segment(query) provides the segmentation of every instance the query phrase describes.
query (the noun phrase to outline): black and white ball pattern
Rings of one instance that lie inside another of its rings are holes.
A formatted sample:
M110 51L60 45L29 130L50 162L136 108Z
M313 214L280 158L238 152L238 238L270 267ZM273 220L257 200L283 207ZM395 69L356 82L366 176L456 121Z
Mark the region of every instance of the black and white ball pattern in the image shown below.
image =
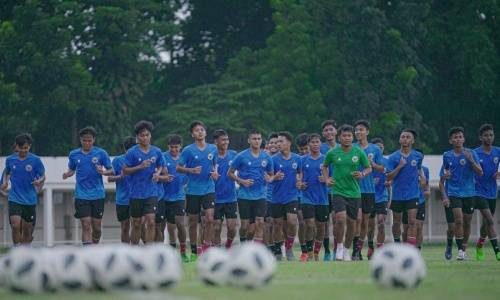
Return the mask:
M229 256L228 252L225 249L212 247L202 254L200 258L197 263L197 272L198 276L206 285L213 286L218 286L223 285L227 282L228 276L227 267Z

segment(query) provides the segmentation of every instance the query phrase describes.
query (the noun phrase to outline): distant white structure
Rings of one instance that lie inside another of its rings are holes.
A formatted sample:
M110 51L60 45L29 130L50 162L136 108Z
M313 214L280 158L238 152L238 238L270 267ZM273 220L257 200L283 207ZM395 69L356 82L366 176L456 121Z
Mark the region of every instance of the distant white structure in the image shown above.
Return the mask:
M72 243L79 244L81 239L78 220L74 218L73 192L75 187L75 176L62 181L62 174L66 171L68 162L67 157L42 157L46 172L46 180L44 188L39 198L39 204L37 210L37 220L34 237L34 243L49 246L57 244ZM427 155L424 160L424 165L428 167L430 172L430 183L432 191L432 199L427 204L427 212L424 238L428 241L441 241L445 239L447 225L444 216L444 210L442 206L438 189L439 175L442 159L441 155ZM104 179L106 191L105 211L103 218L103 233L102 238L104 242L117 242L120 238L120 227L116 217L114 198L115 184L110 184ZM0 195L0 246L11 245L11 236L6 198ZM476 238L479 233L480 218L476 212L473 221L472 238ZM5 157L0 157L0 173L5 168ZM500 226L500 214L497 213L495 222L498 229ZM390 220L387 225L387 232L390 232ZM499 208L500 203L496 203Z

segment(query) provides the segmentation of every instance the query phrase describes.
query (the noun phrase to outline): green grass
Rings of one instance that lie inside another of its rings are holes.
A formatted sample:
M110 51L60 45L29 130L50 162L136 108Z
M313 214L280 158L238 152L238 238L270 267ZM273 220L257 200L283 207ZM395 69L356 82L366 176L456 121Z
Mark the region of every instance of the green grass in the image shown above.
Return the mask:
M168 292L86 293L36 295L30 296L13 294L5 290L0 289L0 299L35 299L39 300L52 299L91 300L132 299L146 300L151 299L174 299L261 300L273 300L284 299L288 300L339 299L353 300L358 299L368 300L381 299L385 300L396 299L412 300L435 299L469 300L473 297L479 299L499 299L500 289L500 263L495 260L491 248L486 248L487 260L483 262L478 262L471 258L467 261L459 262L455 260L445 262L443 254L443 246L428 245L424 248L423 254L427 264L427 276L418 288L411 290L399 290L381 289L374 285L371 279L367 261L347 263L343 262L315 262L305 263L295 262L291 263L283 262L279 263L277 272L274 279L269 286L258 290L242 290L224 287L222 288L206 287L196 277L194 264L185 264L185 274L181 283ZM472 257L475 250L471 247L467 254Z

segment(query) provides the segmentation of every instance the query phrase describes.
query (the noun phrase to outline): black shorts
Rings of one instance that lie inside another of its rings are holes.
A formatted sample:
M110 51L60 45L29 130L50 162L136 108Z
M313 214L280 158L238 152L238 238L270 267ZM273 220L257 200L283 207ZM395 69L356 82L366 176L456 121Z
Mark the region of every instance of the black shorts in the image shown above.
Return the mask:
M401 201L393 200L391 203L390 209L395 213L402 213L407 211L411 209L417 209L419 204L419 200L417 199L410 199L412 200Z
M246 220L250 220L250 223L254 223L256 217L262 217L262 218L266 216L267 208L269 203L265 199L253 200L242 199L238 199L238 208L240 219Z
M271 206L271 214L272 218L283 218L287 216L287 214L297 214L298 208L298 201L294 200L296 201L292 201L285 204L277 203L272 203Z
M128 205L116 205L116 212L117 218L119 222L122 222L130 218L130 206Z
M97 219L102 219L103 214L104 210L104 199L91 200L87 200L75 199L74 205L75 207L75 212L74 216L78 219L87 217L91 217Z
M333 211L336 213L340 213L341 212L346 211L347 215L350 219L355 220L357 219L358 211L360 207L361 203L361 199L359 198L351 198L338 195L333 195L332 202Z
M214 215L214 219L217 220L221 220L225 218L228 219L236 219L237 217L237 202L232 202L228 203L217 203L215 204Z
M461 208L463 214L473 214L474 210L475 202L475 197L449 197L450 202L450 206L452 209L457 208Z
M271 203L270 201L266 201L266 209L265 218L272 218L272 214L271 211L272 213Z
M333 199L333 194L331 194L330 190L328 193L329 209L329 213L332 213L333 211L333 203L332 205Z
M444 207L445 211L445 215L447 223L454 223L454 217L453 212L451 208L452 207Z
M376 215L387 215L388 208L387 206L388 202L386 201L382 201L384 202L375 203L375 205L374 209L370 215L370 218L375 218Z
M474 202L475 200L474 207L475 209L479 209L480 210L485 209L489 209L493 216L496 206L496 199L489 199L478 196L476 196ZM493 211L492 208L492 203L493 205Z
M327 222L330 211L330 206L328 205L318 205L306 204L302 204L302 210L303 218L306 219L310 219L314 218L317 222Z
M215 194L213 193L208 193L210 194L200 195L186 195L186 212L189 214L200 214L202 210L214 208L215 206Z
M12 201L8 201L8 205L9 217L14 216L20 216L22 220L23 220L28 223L33 223L33 227L36 223L36 205L25 205L17 203Z
M142 199L130 199L129 203L130 209L130 216L133 218L140 218L148 214L156 214L158 202L156 197L151 197L150 198Z
M420 204L419 204L417 208L416 219L416 220L425 221L425 217L426 211L425 206L425 202ZM408 215L407 211L404 211L402 217L402 223L406 225L408 224Z
M185 201L183 200L179 200L175 201L159 201L157 216L157 223L161 223L165 221L170 224L176 224L176 222L175 218L178 216L185 216L186 213L185 208ZM162 213L163 218L159 218L161 222L158 222L158 213L160 210L160 204L164 207Z
M374 211L375 207L375 194L373 193L362 193L361 196L361 205L362 213L365 214L370 214Z
M496 201L497 203L496 199L492 199L488 201L490 211L492 215L494 215L496 210Z

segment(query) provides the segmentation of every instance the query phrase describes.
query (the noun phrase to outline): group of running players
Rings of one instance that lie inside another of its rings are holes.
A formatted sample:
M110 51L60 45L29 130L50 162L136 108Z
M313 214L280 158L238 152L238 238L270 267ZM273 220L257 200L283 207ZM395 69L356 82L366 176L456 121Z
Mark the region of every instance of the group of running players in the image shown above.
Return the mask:
M75 216L82 224L82 241L84 245L99 243L105 198L103 175L116 184L116 214L121 226L121 242L132 244L164 242L166 229L170 245L179 247L183 262L193 261L211 246L222 246L221 230L226 227L225 247L230 248L237 234L239 224L239 242L252 240L267 245L278 259L295 260L293 248L297 234L301 249L300 261L320 260L319 251L324 247L323 260L351 261L363 259L362 252L365 238L368 244L367 259L386 241L385 225L388 208L392 210L392 233L394 242L404 242L422 248L422 229L425 218L425 201L430 198L429 171L422 163L424 156L422 152L413 148L417 135L413 129L403 129L399 138L400 149L384 158L384 141L378 137L369 141L370 123L365 120L338 127L335 121L327 120L321 124L322 134L300 134L294 139L290 133L285 131L270 134L265 142L261 132L253 130L248 133L248 148L238 153L229 148L229 134L221 128L212 133L213 144L207 142L207 127L200 121L191 122L189 129L194 142L183 148L182 138L177 134L168 135L166 152L151 144L153 123L141 120L134 127L135 136L127 137L123 144L123 154L111 159L105 150L95 146L96 132L91 126L79 131L81 147L70 152L68 170L61 176L66 179L76 174L76 185L74 194ZM464 129L456 126L449 130L449 139L452 149L444 153L439 185L448 223L446 259L452 259L452 244L454 238L458 249L458 260L465 259L473 211L479 210L483 218L480 237L476 244L477 260L485 260L483 247L488 237L499 261L500 256L493 219L497 195L497 184L500 148L493 146L494 134L492 125L484 124L479 129L480 146L473 150L464 147ZM31 243L36 216L37 195L45 181L44 167L39 157L30 152L32 140L30 134L19 134L15 140L15 153L7 158L0 185L1 191L8 192L9 214L14 245ZM188 257L186 247L187 235L191 250ZM334 236L332 252L329 236ZM298 153L290 151L295 143Z

